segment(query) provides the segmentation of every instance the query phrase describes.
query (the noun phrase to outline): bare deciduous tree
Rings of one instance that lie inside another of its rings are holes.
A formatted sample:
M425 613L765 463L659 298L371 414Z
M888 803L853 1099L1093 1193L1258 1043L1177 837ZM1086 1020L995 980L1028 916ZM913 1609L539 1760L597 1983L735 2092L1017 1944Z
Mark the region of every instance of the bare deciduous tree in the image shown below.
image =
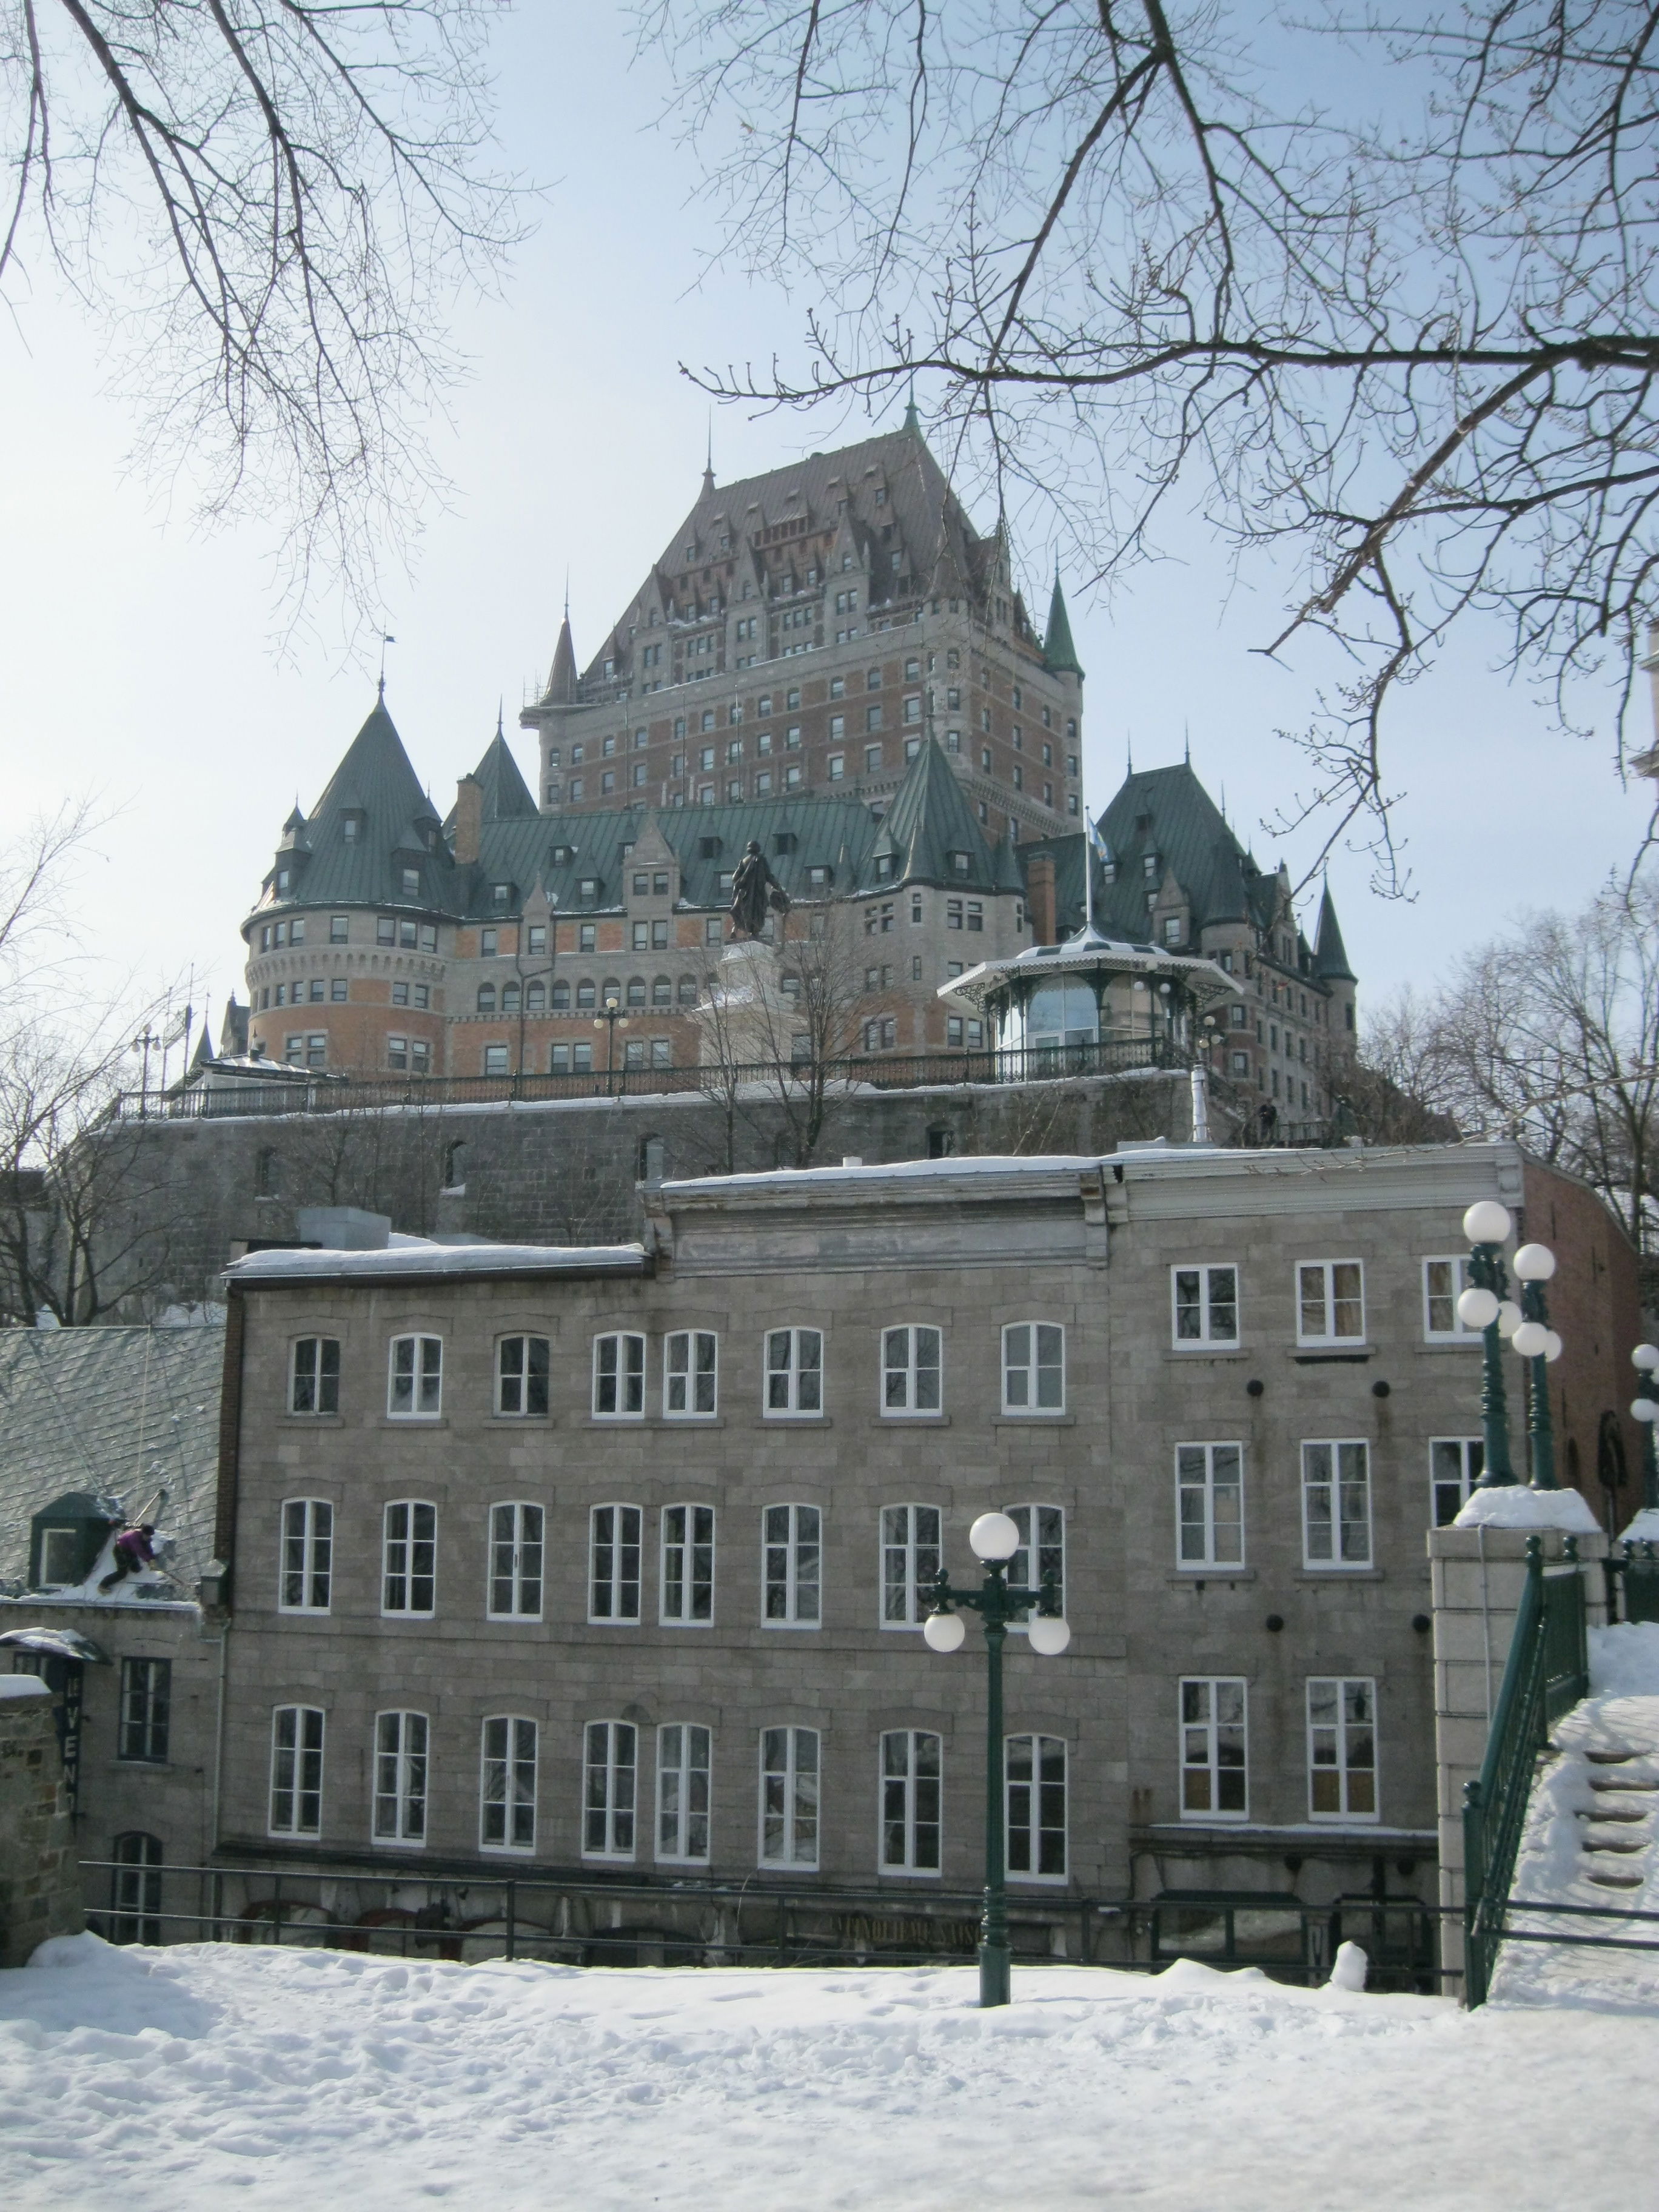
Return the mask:
M807 366L710 368L698 378L713 392L787 405L839 398L884 406L920 374L939 428L991 476L1001 506L1032 489L1057 502L1100 578L1147 556L1162 512L1198 507L1240 552L1267 552L1286 603L1262 647L1323 633L1352 671L1304 734L1312 780L1291 818L1370 836L1382 885L1399 887L1379 729L1383 704L1469 613L1494 611L1508 624L1510 663L1541 680L1566 718L1580 678L1609 672L1625 704L1659 553L1659 283L1653 195L1659 16L1618 0L1462 0L1449 9L1344 14L1340 0L1315 24L1218 0L647 0L642 34L668 50L732 251L808 296Z
M276 529L290 605L296 611L314 576L341 579L359 611L376 610L379 557L400 547L434 488L425 425L460 365L446 334L447 308L458 287L486 281L518 233L514 191L481 165L489 128L483 52L493 0L0 0L0 121L11 187L0 209L0 295L14 309L37 269L53 269L112 329L116 384L143 413L138 453L161 483L189 468L205 517L251 516Z

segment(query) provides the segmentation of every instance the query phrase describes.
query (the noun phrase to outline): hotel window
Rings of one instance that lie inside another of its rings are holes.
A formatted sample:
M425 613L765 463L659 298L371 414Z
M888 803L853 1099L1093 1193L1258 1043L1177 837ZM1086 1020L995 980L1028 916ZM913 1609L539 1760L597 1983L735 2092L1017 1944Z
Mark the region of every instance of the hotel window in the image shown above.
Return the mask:
M505 1044L486 1046L484 1049L483 1072L485 1076L505 1076L509 1073L508 1060L508 1048Z
M1244 1555L1242 1501L1242 1446L1236 1443L1178 1443L1176 1449L1178 1563L1182 1569L1242 1567Z
M1304 1567L1310 1570L1370 1568L1372 1557L1368 1445L1363 1441L1319 1441L1302 1444L1302 1479Z
M498 1619L539 1619L543 1605L544 1510L538 1504L509 1502L494 1504L490 1510L489 1617Z
M1248 1816L1247 1685L1242 1678L1183 1678L1179 1684L1180 1712L1181 1814L1184 1820L1243 1821Z
M937 1875L940 1866L942 1802L942 1738L929 1731L902 1729L884 1732L880 1739L879 1779L881 1796L879 1869L882 1873Z
M1171 1280L1173 1340L1176 1346L1237 1346L1238 1342L1237 1270L1231 1265L1172 1267Z
M1033 1881L1064 1881L1067 1871L1067 1747L1063 1738L1042 1735L1014 1735L1005 1738L1005 1795L1007 1874L1012 1878Z
M821 1513L817 1507L801 1504L778 1504L765 1508L763 1516L763 1625L769 1627L797 1626L817 1628L821 1619Z
M349 916L345 915L332 915L330 919L330 944L346 944L349 939Z
M585 1734L585 1777L582 1850L584 1857L630 1860L634 1857L637 1746L637 1731L633 1724L620 1720L588 1723Z
M578 925L578 951L581 952L593 952L596 949L597 925L592 922L582 922ZM592 1004L591 997L582 1003Z
M1424 1323L1425 1340L1476 1344L1482 1340L1483 1332L1464 1329L1456 1313L1456 1302L1462 1291L1469 1286L1468 1254L1425 1259L1423 1262Z
M538 1728L533 1718L504 1716L485 1718L481 1730L480 1846L483 1850L532 1852L535 1845L538 1756Z
M120 1672L117 1757L120 1761L161 1765L168 1761L172 1662L167 1658L123 1657Z
M1306 1686L1310 1818L1315 1820L1374 1820L1377 1815L1375 1680L1368 1678L1309 1678Z
M820 1778L820 1747L818 1732L806 1728L767 1728L761 1733L761 1783L759 1859L763 1866L814 1869L817 1866Z
M765 1338L765 1413L771 1418L818 1415L823 1410L823 1335L817 1329L799 1328L770 1331Z
M1484 1442L1481 1438L1431 1438L1429 1447L1430 1455L1431 1526L1437 1528L1452 1524L1484 1468Z
M330 1610L333 1507L328 1501L312 1498L291 1498L283 1502L279 1611L325 1613Z
M664 1508L661 1522L661 1575L659 1620L663 1625L701 1626L712 1624L714 1563L714 1512L712 1505L679 1504Z
M644 1407L645 1337L641 1334L611 1333L596 1336L593 1340L592 1413L594 1418L608 1419L643 1418Z
M657 1826L656 1856L659 1862L706 1864L710 1856L710 1798L711 1733L707 1726L670 1723L658 1729Z
M933 1604L933 1588L941 1564L941 1513L937 1506L905 1504L884 1507L881 1513L882 1624L883 1628L913 1628L921 1626Z
M665 1337L664 1352L664 1414L669 1418L712 1417L717 1413L717 1337L713 1331L677 1331Z
M388 1711L376 1716L373 1834L374 1841L418 1845L426 1842L428 1724L427 1715L411 1711Z
M388 1503L384 1510L382 1614L432 1616L435 1608L435 1506L428 1502L404 1500Z
M401 872L403 895L406 897L418 897L420 890L420 879L418 869L404 869Z
M434 1418L441 1413L441 1402L442 1340L435 1336L410 1335L393 1339L390 1349L388 1417L398 1419Z
M605 1504L592 1508L590 1516L589 1620L592 1623L636 1622L641 1619L642 1514L640 1507L626 1504Z
M336 1003L346 1002L349 998L349 980L343 977L330 978L329 995L331 1001Z
M1364 1326L1362 1263L1357 1260L1299 1264L1297 1272L1298 1310L1297 1343L1311 1346L1364 1341Z
M1062 1413L1065 1402L1065 1347L1063 1327L1053 1324L1023 1323L1006 1325L1002 1332L1003 1361L1002 1407L1006 1414L1021 1415L1039 1413Z
M331 1416L337 1413L340 1366L340 1345L337 1339L307 1336L295 1340L292 1349L289 1386L289 1410L291 1414L307 1416Z
M1012 1586L1041 1589L1047 1577L1053 1575L1056 1596L1063 1612L1065 1595L1065 1519L1063 1508L1051 1504L1017 1504L1004 1508L1019 1532L1020 1544L1009 1563L1007 1579ZM1022 1623L1030 1617L1027 1610L1018 1617Z
M936 1414L942 1410L942 1333L938 1328L925 1325L890 1328L882 1333L882 1410L884 1415Z
M524 1418L546 1416L549 1404L550 1344L546 1337L515 1335L502 1338L497 1342L495 1409L498 1415Z
M293 1705L273 1709L269 1821L269 1832L275 1836L315 1837L320 1833L320 1809L325 1716L321 1709Z

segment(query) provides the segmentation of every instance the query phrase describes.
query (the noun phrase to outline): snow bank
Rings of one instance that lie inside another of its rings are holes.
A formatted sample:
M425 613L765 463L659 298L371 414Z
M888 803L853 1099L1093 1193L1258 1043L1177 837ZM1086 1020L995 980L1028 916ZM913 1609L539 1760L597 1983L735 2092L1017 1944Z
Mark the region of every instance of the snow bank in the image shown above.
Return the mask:
M1625 1623L1605 1628L1591 1628L1587 1632L1592 1692L1599 1696L1659 1696L1659 1625L1650 1623Z
M0 1701L50 1695L48 1686L42 1679L31 1674L0 1675Z
M1621 1534L1621 1541L1634 1542L1659 1540L1659 1508L1644 1507L1639 1510Z
M1600 1525L1582 1494L1570 1487L1544 1492L1516 1483L1473 1491L1451 1525L1465 1528L1480 1526L1529 1531L1556 1529L1575 1534L1600 1534Z
M986 2174L1009 2212L1555 2212L1594 2143L1596 2192L1615 2204L1651 2197L1653 2032L1587 2013L1547 2016L1494 2004L1470 2016L1444 2000L1294 1989L1186 1961L1156 1978L1060 1966L1015 1970L1012 2008L979 2012L973 1971L597 1971L498 1961L471 1967L325 1951L210 1946L118 1951L87 1936L44 1945L31 1970L0 1975L0 2189L9 2212L220 2212L227 2199L257 2212L348 2203L355 2212L401 2212L436 2199L475 2212L957 2212ZM1571 2142L1540 2132L1570 2093Z

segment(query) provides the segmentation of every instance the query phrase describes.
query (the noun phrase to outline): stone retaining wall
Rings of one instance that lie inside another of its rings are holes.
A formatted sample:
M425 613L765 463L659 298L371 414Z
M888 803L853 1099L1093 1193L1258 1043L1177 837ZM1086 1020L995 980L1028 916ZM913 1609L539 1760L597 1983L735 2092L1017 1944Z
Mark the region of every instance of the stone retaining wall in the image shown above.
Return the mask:
M51 1699L45 1685L31 1676L0 1677L0 1968L25 1966L38 1944L53 1936L79 1933L85 1926L79 1872Z

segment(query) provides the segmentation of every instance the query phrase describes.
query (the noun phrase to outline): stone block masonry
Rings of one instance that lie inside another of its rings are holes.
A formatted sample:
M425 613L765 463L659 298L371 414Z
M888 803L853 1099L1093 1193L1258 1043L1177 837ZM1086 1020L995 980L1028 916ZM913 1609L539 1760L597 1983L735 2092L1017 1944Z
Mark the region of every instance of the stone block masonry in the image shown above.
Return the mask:
M85 1928L80 1878L50 1695L45 1684L32 1676L0 1677L0 1967L23 1966L39 1944L53 1936L79 1933Z

